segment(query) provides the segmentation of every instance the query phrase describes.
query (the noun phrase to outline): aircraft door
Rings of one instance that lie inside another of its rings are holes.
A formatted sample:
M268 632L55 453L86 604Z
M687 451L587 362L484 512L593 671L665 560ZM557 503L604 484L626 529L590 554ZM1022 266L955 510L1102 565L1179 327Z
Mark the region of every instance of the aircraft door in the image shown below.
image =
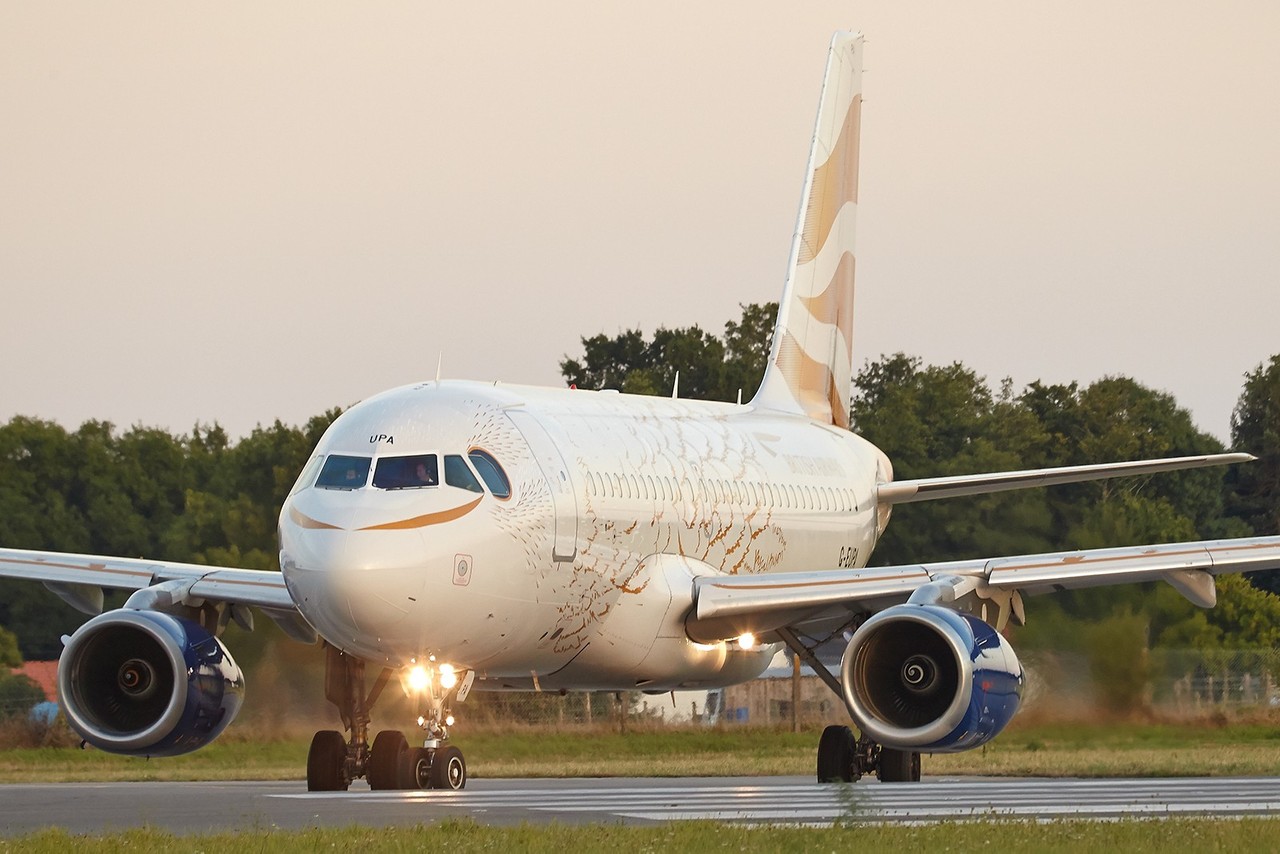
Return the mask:
M572 561L576 555L577 525L577 501L569 468L563 456L544 426L528 411L513 409L506 412L527 442L548 483L554 507L553 560L563 562Z

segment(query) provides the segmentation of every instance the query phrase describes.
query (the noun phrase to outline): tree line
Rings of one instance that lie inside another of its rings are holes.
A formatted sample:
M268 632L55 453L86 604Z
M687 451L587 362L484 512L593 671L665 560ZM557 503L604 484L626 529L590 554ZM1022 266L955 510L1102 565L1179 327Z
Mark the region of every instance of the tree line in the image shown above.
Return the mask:
M63 551L264 569L277 569L276 521L285 497L325 429L341 411L334 409L314 417L300 428L276 422L234 442L221 426L196 426L189 434L175 435L161 429L137 426L121 432L105 421L88 421L72 432L53 422L19 416L0 426L0 547ZM0 578L0 624L18 637L22 656L28 659L52 659L60 654L60 637L85 619L38 584Z
M121 432L107 422L89 421L73 431L40 419L19 416L0 426L0 546L104 554L268 569L277 568L276 524L282 502L321 435L341 410L333 409L295 427L276 422L234 442L221 427L200 425L184 435L138 425ZM1222 442L1199 430L1171 396L1124 377L1107 377L1085 386L1032 383L1018 390L1006 379L995 388L963 364L926 365L913 356L896 354L869 361L856 374L851 420L854 429L884 450L902 478L1219 452ZM1280 358L1279 354L1247 374L1232 420L1232 446L1261 457L1247 465L899 506L872 560L880 565L1178 540L1280 533ZM678 370L681 397L724 400L751 399L763 373L777 304L751 304L717 336L695 327L583 337L583 354L560 362L565 382L585 388L615 388L634 393L670 394ZM1280 644L1280 600L1258 591L1280 591L1280 572L1252 578L1253 586L1230 577L1219 580L1221 605L1211 612L1193 608L1166 585L1100 589L1036 600L1027 641L1057 642L1080 621L1146 613L1146 636L1156 645L1271 646ZM16 635L22 657L56 658L60 637L84 619L39 585L0 579L0 625Z

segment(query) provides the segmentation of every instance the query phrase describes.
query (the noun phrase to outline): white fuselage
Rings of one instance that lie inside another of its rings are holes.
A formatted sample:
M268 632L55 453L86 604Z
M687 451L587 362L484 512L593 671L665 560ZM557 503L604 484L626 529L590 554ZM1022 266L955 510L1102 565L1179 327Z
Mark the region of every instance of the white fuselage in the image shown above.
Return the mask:
M692 643L682 629L695 575L779 572L865 565L877 536L876 481L888 478L888 462L875 447L851 433L796 415L754 410L747 406L596 392L446 381L403 387L362 402L336 420L315 450L318 457L396 458L416 455L454 456L453 467L476 451L488 453L505 471L511 495L502 499L463 472L471 488L448 484L442 462L438 485L407 489L382 489L366 481L351 489L314 486L318 463L310 466L281 509L281 563L287 584L303 615L330 644L369 660L397 666L430 657L472 670L490 687L655 689L725 684L752 677L766 665L772 649Z

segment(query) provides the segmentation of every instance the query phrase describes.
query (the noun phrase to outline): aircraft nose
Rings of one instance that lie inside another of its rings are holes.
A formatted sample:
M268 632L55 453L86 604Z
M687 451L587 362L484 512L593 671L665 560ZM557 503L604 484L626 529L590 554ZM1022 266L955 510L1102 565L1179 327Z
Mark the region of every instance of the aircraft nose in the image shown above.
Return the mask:
M343 648L366 645L373 639L385 637L409 616L419 600L423 583L420 542L417 537L407 537L399 533L321 530L301 532L291 544L282 566L286 582L304 616L327 640Z

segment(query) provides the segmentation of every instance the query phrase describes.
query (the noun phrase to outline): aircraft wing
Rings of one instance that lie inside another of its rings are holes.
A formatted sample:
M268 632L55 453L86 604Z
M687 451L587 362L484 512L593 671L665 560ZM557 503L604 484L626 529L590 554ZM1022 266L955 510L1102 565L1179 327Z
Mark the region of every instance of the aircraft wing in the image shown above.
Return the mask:
M315 635L302 620L280 572L55 552L0 549L0 576L38 581L80 611L90 614L101 613L103 606L103 590L108 589L143 591L165 585L164 595L178 598L185 602L204 601L257 607L279 624L291 637L313 642Z
M1219 454L1062 467L904 480L881 483L876 491L879 504L896 504L1054 485L1125 476L1142 475L1175 470L1207 467L1256 460L1255 456L1245 453Z
M736 637L748 632L758 636L789 626L812 624L842 625L856 612L871 612L909 600L921 587L932 584L950 587L942 602L970 595L991 603L999 626L1011 615L1022 621L1021 595L1164 579L1197 606L1210 607L1216 602L1215 575L1280 568L1280 537L1259 537L1040 554L896 566L739 576L706 576L695 578L694 604L686 624L692 639L706 641Z

